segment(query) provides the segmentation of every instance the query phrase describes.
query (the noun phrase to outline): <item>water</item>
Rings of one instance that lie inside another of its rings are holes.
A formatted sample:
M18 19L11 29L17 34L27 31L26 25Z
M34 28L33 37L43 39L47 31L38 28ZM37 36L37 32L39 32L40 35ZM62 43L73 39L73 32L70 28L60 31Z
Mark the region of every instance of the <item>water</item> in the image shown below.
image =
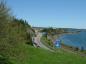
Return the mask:
M65 34L60 37L60 38L58 39L63 41L63 44L70 46L77 47L80 49L83 47L85 51L86 49L86 32L84 31L81 32L76 34Z

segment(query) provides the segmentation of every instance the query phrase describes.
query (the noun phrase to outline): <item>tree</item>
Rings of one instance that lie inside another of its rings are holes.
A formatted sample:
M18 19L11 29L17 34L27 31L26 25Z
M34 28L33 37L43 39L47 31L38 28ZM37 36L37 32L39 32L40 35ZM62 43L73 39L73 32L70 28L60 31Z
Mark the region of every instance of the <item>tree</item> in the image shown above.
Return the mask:
M6 33L8 22L10 19L10 9L6 6L6 2L2 0L0 2L0 37L2 34L2 36L7 34L4 33Z
M74 51L79 51L79 48L77 47L76 46Z
M10 10L7 6L5 1L1 0L0 3L0 23L3 22L1 23L5 23L9 20L10 16Z

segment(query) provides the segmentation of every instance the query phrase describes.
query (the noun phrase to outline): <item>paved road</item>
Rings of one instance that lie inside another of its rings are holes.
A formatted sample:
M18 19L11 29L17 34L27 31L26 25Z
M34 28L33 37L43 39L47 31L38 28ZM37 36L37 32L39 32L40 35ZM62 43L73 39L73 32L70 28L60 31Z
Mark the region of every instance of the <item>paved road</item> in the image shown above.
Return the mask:
M55 52L49 48L42 43L40 39L41 39L42 35L42 33L37 33L37 35L38 36L34 37L34 41L37 45L38 46L45 49L50 51L53 52Z

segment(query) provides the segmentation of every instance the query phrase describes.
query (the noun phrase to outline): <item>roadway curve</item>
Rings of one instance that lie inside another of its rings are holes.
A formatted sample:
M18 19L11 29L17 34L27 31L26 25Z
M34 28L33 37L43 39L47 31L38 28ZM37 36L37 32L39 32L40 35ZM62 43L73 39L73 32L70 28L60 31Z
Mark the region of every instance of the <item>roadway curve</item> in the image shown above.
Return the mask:
M34 37L34 41L37 45L38 46L45 49L50 51L53 52L55 52L49 48L42 43L41 41L42 33L40 33L38 32L36 37Z

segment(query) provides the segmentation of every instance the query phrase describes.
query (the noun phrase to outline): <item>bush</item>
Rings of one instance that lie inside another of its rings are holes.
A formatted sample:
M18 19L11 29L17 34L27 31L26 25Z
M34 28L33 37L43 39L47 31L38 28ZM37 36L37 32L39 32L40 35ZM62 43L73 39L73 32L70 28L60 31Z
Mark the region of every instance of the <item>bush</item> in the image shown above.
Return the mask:
M77 47L73 49L75 50L73 51L79 51L79 48Z
M14 64L10 62L9 59L0 55L0 64Z

